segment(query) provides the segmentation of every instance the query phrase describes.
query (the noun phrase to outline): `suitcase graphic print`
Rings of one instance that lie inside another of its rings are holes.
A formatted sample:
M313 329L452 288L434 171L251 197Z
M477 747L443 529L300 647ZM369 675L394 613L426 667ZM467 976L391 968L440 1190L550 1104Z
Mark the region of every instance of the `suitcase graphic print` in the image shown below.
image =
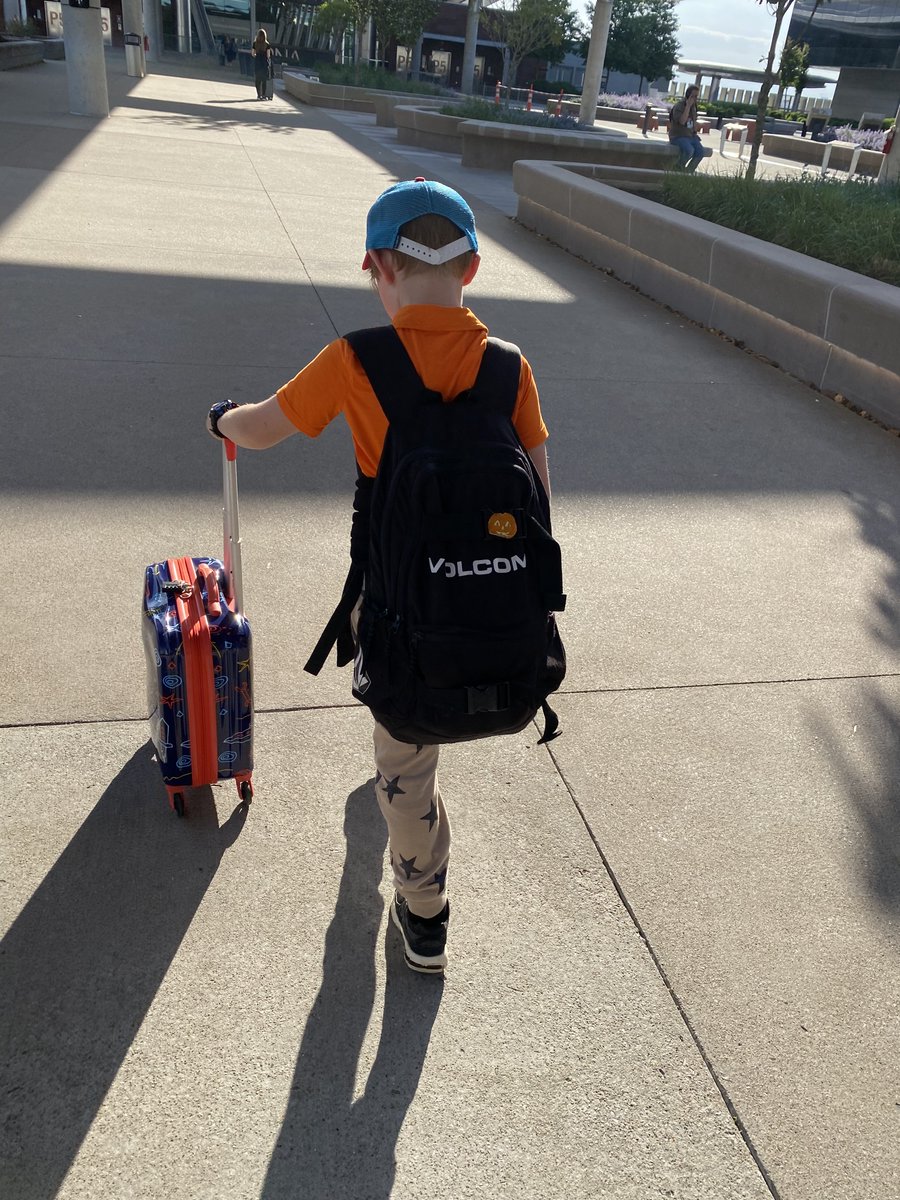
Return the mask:
M225 444L225 553L222 559L185 557L171 558L146 567L143 604L143 635L147 665L150 732L172 808L181 817L185 813L185 790L233 778L243 803L252 800L253 743L252 642L250 627L242 609L235 452L232 443Z

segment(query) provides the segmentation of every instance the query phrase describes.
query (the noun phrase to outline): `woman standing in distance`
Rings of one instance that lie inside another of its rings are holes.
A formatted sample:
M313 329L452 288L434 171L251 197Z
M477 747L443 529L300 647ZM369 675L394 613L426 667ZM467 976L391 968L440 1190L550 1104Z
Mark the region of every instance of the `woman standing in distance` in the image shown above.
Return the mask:
M273 51L268 41L265 29L260 27L253 44L252 53L254 59L255 75L255 81L258 100L267 100L267 85L270 74L270 65Z

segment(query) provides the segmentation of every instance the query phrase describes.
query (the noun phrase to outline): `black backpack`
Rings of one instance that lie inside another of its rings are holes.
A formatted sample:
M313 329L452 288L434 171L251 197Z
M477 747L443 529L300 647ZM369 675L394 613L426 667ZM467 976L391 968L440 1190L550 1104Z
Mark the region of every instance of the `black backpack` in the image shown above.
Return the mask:
M542 707L545 717L544 742L557 734L558 720L545 701L565 677L565 655L553 613L564 609L560 548L551 536L548 495L512 425L522 360L517 347L490 338L474 386L448 403L424 387L396 331L389 325L345 335L368 377L390 425L374 482L359 474L351 548L352 565L341 602L305 669L316 674L337 640L339 665L351 656L346 617L363 590L355 656L353 694L398 741L423 745L469 740L522 730Z

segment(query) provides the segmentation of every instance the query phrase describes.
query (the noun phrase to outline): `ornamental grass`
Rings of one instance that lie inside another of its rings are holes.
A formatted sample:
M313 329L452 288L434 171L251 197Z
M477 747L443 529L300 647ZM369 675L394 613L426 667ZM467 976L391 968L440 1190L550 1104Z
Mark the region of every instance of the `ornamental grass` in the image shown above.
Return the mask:
M654 192L651 198L667 206L896 286L900 285L900 181L881 186L870 181L824 179L806 176L770 179L748 179L744 176L696 175L668 172L660 192Z

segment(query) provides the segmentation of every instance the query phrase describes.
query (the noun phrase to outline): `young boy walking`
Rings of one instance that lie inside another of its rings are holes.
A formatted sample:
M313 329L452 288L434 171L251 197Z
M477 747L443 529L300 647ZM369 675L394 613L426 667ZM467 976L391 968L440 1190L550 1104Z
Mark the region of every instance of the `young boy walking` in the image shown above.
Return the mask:
M419 179L396 184L378 198L368 213L364 267L425 388L439 393L446 403L473 386L487 345L488 330L462 302L463 291L474 279L480 263L474 215L461 195L440 183ZM374 734L377 800L387 824L395 890L390 916L403 937L407 964L414 970L437 974L445 968L449 903L447 897L450 827L437 779L438 745L412 745L396 739L376 720ZM350 427L360 475L371 480L376 474L389 424L366 374L348 342L339 337L274 395L258 404L236 406L231 400L212 406L207 423L210 432L248 449L265 449L300 431L314 438L342 411ZM532 371L522 357L512 422L549 496L545 427Z

